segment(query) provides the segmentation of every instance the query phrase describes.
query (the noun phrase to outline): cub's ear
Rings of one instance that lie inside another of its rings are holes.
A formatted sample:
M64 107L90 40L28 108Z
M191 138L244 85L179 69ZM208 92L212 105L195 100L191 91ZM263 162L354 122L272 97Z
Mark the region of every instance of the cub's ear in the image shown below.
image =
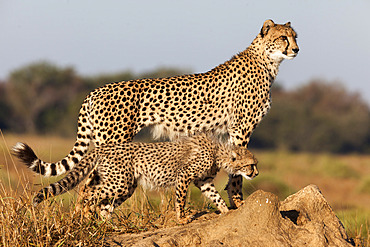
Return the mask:
M269 29L275 25L275 23L271 20L266 20L264 23L262 28L261 29L260 33L263 38L267 33L268 33Z
M284 24L286 27L291 27L291 22L288 22Z

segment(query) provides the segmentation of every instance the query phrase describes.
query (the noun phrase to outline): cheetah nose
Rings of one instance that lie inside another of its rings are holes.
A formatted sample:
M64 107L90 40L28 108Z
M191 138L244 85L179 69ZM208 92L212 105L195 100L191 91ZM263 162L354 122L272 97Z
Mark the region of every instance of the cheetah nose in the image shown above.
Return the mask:
M298 53L299 52L299 48L295 48L291 50L295 53Z
M259 172L256 166L254 169L255 172L255 176L258 176Z

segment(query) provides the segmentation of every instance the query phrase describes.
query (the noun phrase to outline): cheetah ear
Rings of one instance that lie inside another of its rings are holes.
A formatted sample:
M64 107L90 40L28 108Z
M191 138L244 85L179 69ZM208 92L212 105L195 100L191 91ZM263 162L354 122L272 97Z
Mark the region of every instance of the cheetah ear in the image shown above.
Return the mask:
M286 27L291 27L291 22L288 22L284 24Z
M262 28L261 29L260 33L263 38L267 33L268 33L269 29L275 25L275 23L273 21L269 19L270 20L266 20L264 23Z

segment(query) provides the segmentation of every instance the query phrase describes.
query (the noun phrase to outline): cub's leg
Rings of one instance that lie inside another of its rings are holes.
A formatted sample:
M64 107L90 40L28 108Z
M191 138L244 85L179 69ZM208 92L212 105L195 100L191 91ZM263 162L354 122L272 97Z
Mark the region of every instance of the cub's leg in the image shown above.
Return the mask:
M120 205L128 198L132 195L134 191L137 186L137 182L133 178L133 176L129 176L124 179L120 179L120 186L116 186L111 183L118 179L115 177L109 177L109 175L106 177L100 173L96 168L90 175L86 183L82 189L80 195L81 199L76 210L80 209L82 204L84 216L89 216L96 212L100 214L103 218L108 219L110 218L110 214L113 212L114 208ZM129 171L125 174L129 175ZM127 178L130 177L131 179Z
M204 196L208 198L217 206L218 210L220 210L222 214L227 212L229 211L224 200L223 200L212 182L213 180L214 179L209 177L203 180L198 179L194 181L194 185L200 189Z
M104 199L100 201L100 215L104 218L110 218L110 216L114 209L115 208L119 207L124 201L131 197L135 190L137 186L137 182L135 180L129 187L121 188L117 189L118 194L114 196L115 197L111 200L106 200Z
M93 198L92 197L96 190L98 190L101 185L101 177L99 174L97 169L94 169L90 174L83 187L80 189L75 210L77 212L82 212L82 213L84 217L88 217L92 216L93 212L95 212L94 207L92 203Z
M229 200L231 208L237 208L244 204L243 198L242 189L242 176L240 175L235 176L233 175L229 175L229 180L225 190L227 190Z
M188 219L185 218L184 210L186 201L186 197L188 188L191 181L191 177L184 172L179 174L176 180L175 193L176 197L175 206L176 214L178 222L183 224L188 222Z

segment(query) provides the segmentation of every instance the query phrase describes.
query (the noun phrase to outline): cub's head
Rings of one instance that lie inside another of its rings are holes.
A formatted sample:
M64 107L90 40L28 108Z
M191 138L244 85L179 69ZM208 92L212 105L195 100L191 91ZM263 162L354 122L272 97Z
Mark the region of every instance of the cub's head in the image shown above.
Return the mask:
M229 162L227 162L224 166L225 170L230 174L237 175L241 175L247 179L251 179L255 177L259 174L257 167L258 160L257 162L257 160L254 156L247 148L238 146L233 146L230 152Z
M279 62L285 59L292 59L297 56L298 52L299 52L299 48L296 42L297 37L296 33L291 26L290 21L282 25L280 24L276 24L271 20L266 20L264 23L259 35L261 43L264 47L265 51L270 58L274 60Z

